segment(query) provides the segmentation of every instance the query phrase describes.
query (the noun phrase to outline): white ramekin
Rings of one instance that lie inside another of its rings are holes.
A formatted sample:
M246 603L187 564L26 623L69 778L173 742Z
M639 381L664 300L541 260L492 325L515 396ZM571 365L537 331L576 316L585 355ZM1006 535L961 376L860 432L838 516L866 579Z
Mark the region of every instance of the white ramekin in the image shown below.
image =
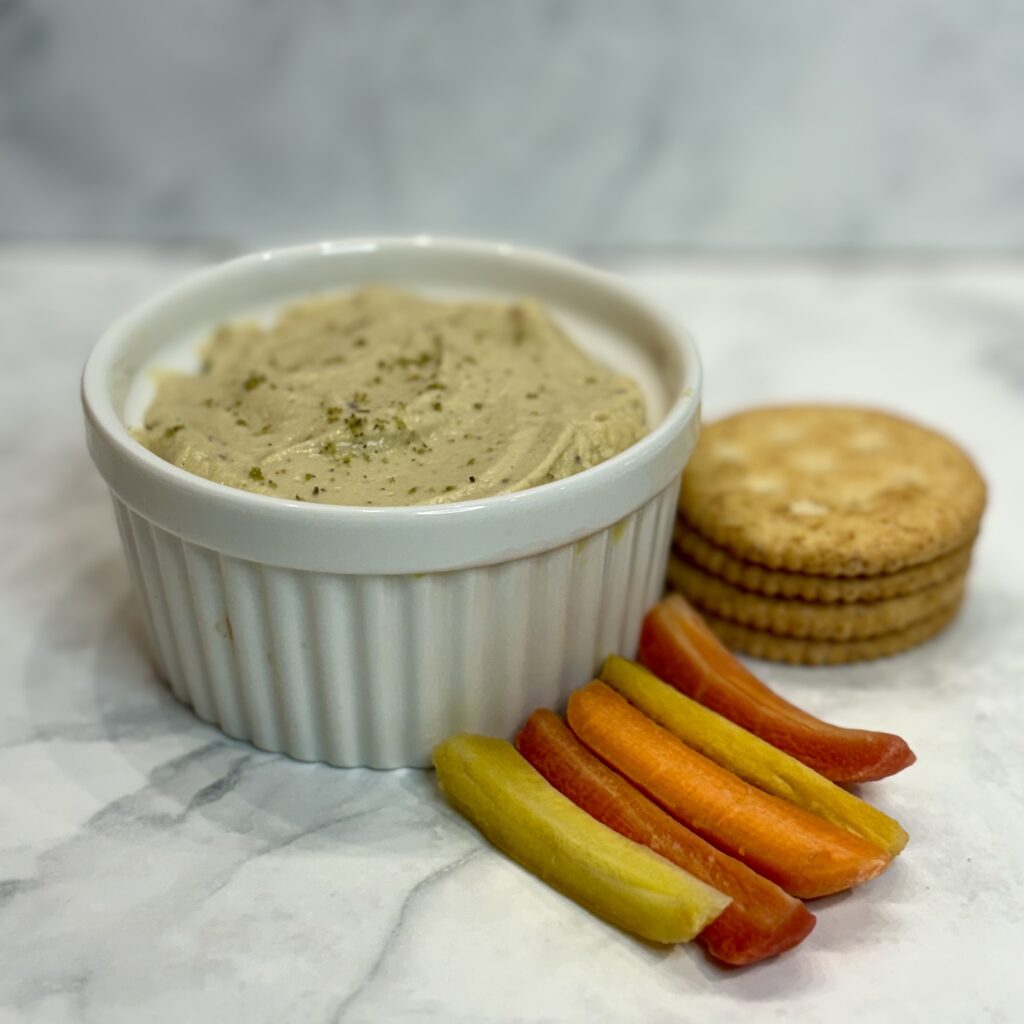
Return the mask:
M432 747L450 733L465 730L510 737L533 708L560 706L571 689L587 681L607 653L634 653L643 612L661 593L680 475L699 434L700 362L691 338L610 277L569 260L505 245L417 237L332 242L253 255L199 272L123 317L99 340L84 370L83 394L90 454L112 493L121 536L158 670L181 701L232 736L304 760L384 768L428 765ZM654 407L665 411L648 436L611 460L564 480L510 495L454 504L392 508L343 507L296 502L236 490L192 475L158 458L131 437L124 408L133 383L162 351L217 323L319 292L349 288L372 282L470 297L537 297L559 318L590 326L644 361Z

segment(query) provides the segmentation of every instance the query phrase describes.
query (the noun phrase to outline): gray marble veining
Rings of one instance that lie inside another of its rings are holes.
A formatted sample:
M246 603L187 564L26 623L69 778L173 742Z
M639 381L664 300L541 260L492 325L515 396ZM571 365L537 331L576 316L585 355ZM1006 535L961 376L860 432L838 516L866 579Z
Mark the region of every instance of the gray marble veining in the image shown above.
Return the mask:
M764 672L788 697L829 719L905 733L920 757L913 769L863 792L908 827L912 844L890 871L858 892L817 902L818 927L803 946L778 961L736 973L718 970L695 949L655 950L606 927L492 851L439 797L430 773L345 771L293 762L226 739L176 703L149 668L107 498L83 451L76 374L95 335L116 313L197 262L143 251L0 251L0 335L8 371L0 375L0 424L5 442L0 521L0 1020L5 1022L379 1021L714 1021L731 1024L771 1018L835 1024L892 1019L911 1022L1015 1021L1024 1015L1017 956L1024 917L1021 715L1024 476L1019 449L1024 430L1024 265L876 266L682 264L625 267L632 283L697 332L707 368L706 409L711 417L753 402L813 398L885 404L945 428L975 454L993 488L966 606L951 630L915 652L882 662L818 671L765 665Z
M868 0L855 4L743 0L543 0L514 4L449 1L307 0L283 5L254 0L177 0L173 5L113 0L8 0L0 6L0 237L30 239L113 239L212 240L253 246L358 232L434 231L528 239L580 249L1018 249L1024 246L1024 63L1018 58L1024 7L999 0Z

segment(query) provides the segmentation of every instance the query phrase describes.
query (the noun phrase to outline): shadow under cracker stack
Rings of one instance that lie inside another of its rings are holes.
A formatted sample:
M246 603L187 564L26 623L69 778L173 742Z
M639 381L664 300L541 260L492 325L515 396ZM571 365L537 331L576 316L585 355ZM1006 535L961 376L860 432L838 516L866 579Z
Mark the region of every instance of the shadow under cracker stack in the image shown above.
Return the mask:
M707 426L683 477L668 583L697 606L727 645L754 656L803 664L834 664L894 654L924 641L953 620L962 598L973 544L986 502L986 485L970 458L952 441L929 429L885 412L838 406L791 406L748 410Z

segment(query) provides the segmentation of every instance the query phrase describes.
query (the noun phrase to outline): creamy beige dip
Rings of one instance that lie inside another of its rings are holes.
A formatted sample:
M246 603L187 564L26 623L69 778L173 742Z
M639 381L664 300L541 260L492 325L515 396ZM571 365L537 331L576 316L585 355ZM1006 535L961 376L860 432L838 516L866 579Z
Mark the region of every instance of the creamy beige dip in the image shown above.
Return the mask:
M364 506L386 506L450 502L513 492L566 477L604 461L638 440L646 431L644 404L637 384L608 370L578 349L535 301L500 304L438 302L383 287L292 304L270 327L248 321L224 325L205 343L203 368L197 375L162 373L138 439L160 457L195 474L236 488L301 501Z

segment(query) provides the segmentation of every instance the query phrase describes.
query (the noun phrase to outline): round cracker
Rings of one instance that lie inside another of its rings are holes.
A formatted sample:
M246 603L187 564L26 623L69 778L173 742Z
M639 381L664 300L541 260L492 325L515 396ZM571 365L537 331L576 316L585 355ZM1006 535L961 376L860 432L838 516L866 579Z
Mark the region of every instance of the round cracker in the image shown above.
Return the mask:
M984 481L967 455L953 442L933 431L890 414L857 408L822 406L794 406L759 409L738 414L707 426L683 475L679 511L701 534L736 557L772 569L827 576L858 576L894 572L930 561L965 545L978 529L986 497Z
M875 637L849 641L813 640L779 636L751 629L708 614L704 614L705 621L725 645L734 651L765 660L812 666L837 665L876 659L904 652L930 639L950 624L957 614L960 604L957 602L903 630Z
M877 602L830 604L767 597L737 589L673 555L668 566L668 582L700 610L749 628L789 637L841 641L863 639L898 631L932 615L961 597L966 579L963 575L911 594Z
M772 570L733 557L679 520L674 527L674 544L681 557L710 574L740 589L774 597L829 603L879 601L911 593L943 582L966 573L970 564L973 539L948 554L924 563L894 572L855 577L833 577Z

